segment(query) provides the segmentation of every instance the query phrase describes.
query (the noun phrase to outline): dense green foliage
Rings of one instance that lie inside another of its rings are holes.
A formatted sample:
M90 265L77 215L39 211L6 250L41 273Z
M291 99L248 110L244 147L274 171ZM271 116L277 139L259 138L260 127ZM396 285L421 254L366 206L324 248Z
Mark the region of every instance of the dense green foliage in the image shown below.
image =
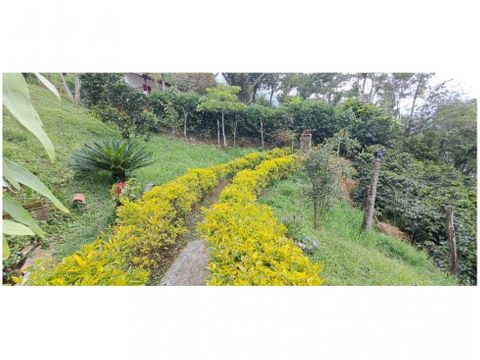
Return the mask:
M444 269L448 268L448 247L446 227L445 206L450 205L454 207L458 255L459 261L459 276L462 282L476 284L476 179L465 176L451 165L417 160L410 154L389 149L381 166L376 205L377 215L381 220L389 220L411 235L414 244L427 250L439 267ZM355 164L360 182L355 197L359 204L363 201L370 181L371 167L373 156L368 153L357 157Z
M446 103L442 103L429 117L428 123L422 125L426 127L421 131L405 139L404 144L405 151L412 153L417 159L424 160L430 160L442 163L450 164L464 173L471 175L475 175L477 167L476 163L477 143L476 133L477 123L477 102L473 99L465 102L457 99L450 100Z
M200 98L196 93L191 91L187 92L180 92L173 88L160 92L154 92L149 97L150 106L152 110L161 120L161 124L174 134L176 133L176 129L183 123L183 128L184 140L188 140L187 134L189 117L198 116L195 112L199 102Z
M131 141L113 139L111 140L105 140L91 144L85 144L84 148L73 153L70 162L70 166L78 170L106 170L110 172L114 180L126 180L127 172L150 165L152 161L151 159L152 155L146 151L144 146Z
M81 95L82 101L85 105L89 107L108 102L108 96L110 89L110 87L122 81L123 75L118 73L86 73L81 75L82 86L81 89Z
M82 83L82 100L87 106L91 107L96 115L102 120L119 128L122 135L126 140L133 136L138 135L148 140L150 136L150 132L158 127L159 120L153 113L148 111L148 106L149 102L146 95L134 89L124 81L122 74L112 74L89 73L81 75Z

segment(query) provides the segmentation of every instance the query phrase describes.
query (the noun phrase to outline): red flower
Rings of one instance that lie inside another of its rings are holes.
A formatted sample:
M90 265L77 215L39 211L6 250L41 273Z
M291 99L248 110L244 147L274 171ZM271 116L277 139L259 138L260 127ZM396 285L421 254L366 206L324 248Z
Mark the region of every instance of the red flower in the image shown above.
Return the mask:
M119 182L117 185L116 192L117 194L121 194L123 189L125 186L125 182Z

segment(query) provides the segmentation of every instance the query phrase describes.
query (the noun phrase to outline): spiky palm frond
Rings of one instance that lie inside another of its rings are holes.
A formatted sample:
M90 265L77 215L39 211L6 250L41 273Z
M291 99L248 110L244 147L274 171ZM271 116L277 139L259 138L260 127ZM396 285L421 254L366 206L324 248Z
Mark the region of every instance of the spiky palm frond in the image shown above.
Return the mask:
M106 170L112 173L113 177L117 177L121 179L125 179L127 170L129 171L150 165L152 162L152 155L146 151L145 147L137 143L127 140L112 139L92 143L94 144L85 144L84 148L73 153L70 162L71 167L78 169L101 170Z

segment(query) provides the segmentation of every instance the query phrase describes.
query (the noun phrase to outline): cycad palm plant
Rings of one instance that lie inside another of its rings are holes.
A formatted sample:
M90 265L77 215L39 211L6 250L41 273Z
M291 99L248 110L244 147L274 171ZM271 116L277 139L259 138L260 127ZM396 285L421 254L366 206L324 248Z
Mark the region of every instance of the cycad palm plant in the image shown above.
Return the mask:
M125 180L127 171L129 171L150 165L152 162L152 155L146 151L145 147L138 143L126 140L111 139L93 143L92 145L85 144L84 148L73 153L71 157L70 164L74 169L102 170L106 170L110 172L115 180Z

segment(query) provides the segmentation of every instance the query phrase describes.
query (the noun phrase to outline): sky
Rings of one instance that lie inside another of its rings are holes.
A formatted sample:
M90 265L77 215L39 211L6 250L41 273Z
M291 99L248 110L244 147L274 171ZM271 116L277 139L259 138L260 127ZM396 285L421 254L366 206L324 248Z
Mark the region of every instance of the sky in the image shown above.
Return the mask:
M447 84L450 89L465 93L469 98L478 98L478 92L474 85L474 80L471 75L465 74L452 74L440 72L437 72L432 79L432 83L437 84L443 81L452 80Z

